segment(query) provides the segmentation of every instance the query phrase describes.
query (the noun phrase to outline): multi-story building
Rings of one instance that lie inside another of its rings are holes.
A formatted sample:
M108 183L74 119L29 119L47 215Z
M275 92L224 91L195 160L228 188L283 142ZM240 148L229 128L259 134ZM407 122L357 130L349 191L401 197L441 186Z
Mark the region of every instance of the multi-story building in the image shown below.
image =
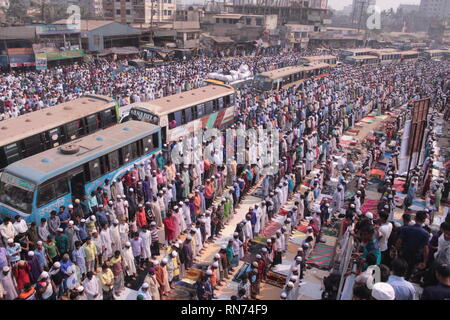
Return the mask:
M450 18L450 0L421 0L420 7L420 12L424 15L431 18L436 18L440 19L445 18Z
M369 6L377 5L376 4L376 0L353 0L352 7L352 22L356 27L365 29L364 28L366 27L366 23L368 16L368 15L367 11Z
M155 23L173 20L176 10L176 4L175 0L103 0L103 6L105 17L109 17L119 22L126 23Z
M80 0L80 5L83 6L86 11L90 16L95 17L103 16L103 1L101 0Z

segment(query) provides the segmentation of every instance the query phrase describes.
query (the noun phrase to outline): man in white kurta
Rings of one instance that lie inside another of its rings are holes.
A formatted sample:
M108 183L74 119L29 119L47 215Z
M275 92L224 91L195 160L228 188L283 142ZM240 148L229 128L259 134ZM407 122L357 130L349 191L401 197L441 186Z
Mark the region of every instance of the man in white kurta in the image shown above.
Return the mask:
M107 225L104 225L104 226L100 233L100 237L102 245L102 250L103 258L106 260L113 256L112 241L110 231Z
M103 300L103 295L101 285L99 280L95 275L90 272L88 272L87 277L84 279L83 284L84 290L87 300Z
M116 218L113 222L112 226L110 228L110 233L112 244L112 248L114 253L117 250L121 251L120 250L122 249L121 236L120 238L119 227L119 222Z
M142 239L142 248L143 246L142 254L141 258L145 260L150 259L151 257L151 233L146 226L140 233L139 235Z
M124 247L122 250L122 256L126 272L128 276L133 277L137 274L136 266L135 265L135 261L130 242L126 242Z

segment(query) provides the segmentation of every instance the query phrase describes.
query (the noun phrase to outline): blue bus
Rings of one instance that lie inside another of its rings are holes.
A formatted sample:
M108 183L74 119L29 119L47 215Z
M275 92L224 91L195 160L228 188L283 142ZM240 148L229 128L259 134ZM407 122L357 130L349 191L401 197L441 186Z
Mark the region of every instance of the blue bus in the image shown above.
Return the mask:
M41 218L47 218L52 210L58 211L60 206L66 206L71 203L73 199L80 199L84 194L88 195L98 187L103 185L106 179L112 180L121 176L136 163L141 163L146 160L152 155L161 151L161 131L159 126L140 121L128 121L73 141L58 148L53 148L35 155L18 161L6 167L0 178L0 217L20 215L26 221L39 223Z

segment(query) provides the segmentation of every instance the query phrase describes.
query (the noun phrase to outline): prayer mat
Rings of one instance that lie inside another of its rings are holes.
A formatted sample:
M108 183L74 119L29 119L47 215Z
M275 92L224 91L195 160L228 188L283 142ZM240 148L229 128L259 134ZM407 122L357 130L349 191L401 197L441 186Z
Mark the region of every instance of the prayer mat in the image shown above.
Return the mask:
M366 189L366 191L378 192L378 183L374 183L371 181L367 184Z
M266 283L283 289L286 283L286 275L283 275L279 273L277 273L271 270L270 269L267 273Z
M143 266L144 270L139 270L137 267L137 273L136 280L131 280L131 278L127 277L125 278L126 287L132 290L139 290L139 289L144 281L146 276L147 276L147 271L149 267L149 264L145 262Z
M267 242L268 237L264 237L259 235L255 237L251 240L252 242L260 244L264 246L266 245L266 240Z
M171 293L166 296L171 300L190 300L190 298L191 294L196 295L196 289L195 285L186 286L179 281L174 284L174 288Z
M406 183L406 179L402 178L395 178L394 180L393 189L397 191L398 192L403 192L405 183Z
M350 132L354 133L359 134L360 130L352 128L353 129L349 129L348 132Z
M305 241L306 237L306 233L301 232L296 230L295 229L292 235L291 239L289 239L289 243L292 243L297 246L297 247L301 245L304 239ZM293 253L296 254L296 251Z
M364 203L364 204L361 205L361 211L364 215L367 212L377 213L377 206L379 202L379 200L373 199L366 199Z
M386 167L387 164L383 162L380 162L380 161L376 163L374 167L375 169L382 170L384 171Z
M321 243L317 243L313 250L309 256L306 261L306 263L316 267L320 269L329 269L332 260L334 249L334 247Z
M351 136L356 136L359 134L356 132L347 132L345 133L344 134L344 135Z
M420 211L425 209L426 205L426 204L425 200L417 199L417 198L413 200L412 205L408 208L411 210L416 211Z
M266 237L272 237L274 234L275 236L276 231L281 228L281 224L273 220L269 222L264 229L260 234L261 236Z
M322 235L324 235L332 237L338 237L339 235L339 225L337 224L335 224L334 227L328 227L326 226L322 228Z
M385 172L383 170L377 169L371 169L370 172L371 179L372 177L380 180L384 180Z
M308 222L304 221L303 221L297 226L297 230L300 232L305 233L307 232L307 228L309 224Z
M256 258L256 254L258 254L260 253L262 248L266 246L265 242L264 244L263 244L251 241L247 252L245 254L242 260L248 263L252 263Z
M284 207L282 207L279 212L278 215L285 216L289 213L290 210L289 210Z
M242 267L237 271L232 281L237 282L241 282L242 276L246 275L251 269L251 267L250 263L244 263Z
M392 153L390 152L384 152L384 157L390 159L392 158Z
M332 186L332 185L327 184L323 186L322 192L323 194L330 195L332 196L334 193L336 189L336 186Z

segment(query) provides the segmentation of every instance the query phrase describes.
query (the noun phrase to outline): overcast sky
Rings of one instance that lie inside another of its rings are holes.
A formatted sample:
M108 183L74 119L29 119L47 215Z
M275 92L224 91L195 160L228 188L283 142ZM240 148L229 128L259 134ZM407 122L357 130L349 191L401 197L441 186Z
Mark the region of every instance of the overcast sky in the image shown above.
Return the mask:
M399 5L400 4L420 4L420 0L377 0L376 2L379 7L383 10L392 8L396 9ZM340 10L341 9L345 6L352 4L352 0L328 0L328 6L331 8Z

